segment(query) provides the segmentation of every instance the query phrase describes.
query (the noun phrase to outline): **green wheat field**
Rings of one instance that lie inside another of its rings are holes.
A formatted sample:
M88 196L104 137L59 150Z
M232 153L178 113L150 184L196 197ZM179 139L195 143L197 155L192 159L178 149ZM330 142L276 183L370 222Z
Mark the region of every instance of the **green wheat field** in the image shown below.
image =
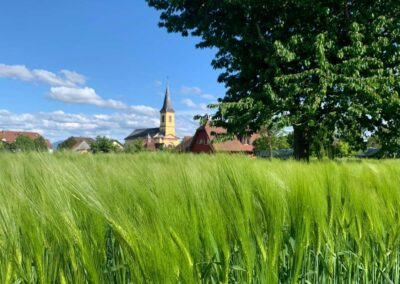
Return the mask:
M308 164L291 161L258 160L243 156L180 155L165 153L155 153L99 155L50 154L0 154L0 283L400 283L400 161L377 161L313 162Z

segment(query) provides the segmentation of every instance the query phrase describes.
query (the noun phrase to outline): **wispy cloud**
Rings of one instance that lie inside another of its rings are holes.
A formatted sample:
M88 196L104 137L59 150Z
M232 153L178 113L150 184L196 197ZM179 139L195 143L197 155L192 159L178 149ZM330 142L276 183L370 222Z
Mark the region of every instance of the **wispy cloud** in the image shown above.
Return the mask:
M163 85L162 81L158 80L156 80L155 79L154 84L156 87L161 87Z
M214 95L205 93L201 88L195 86L193 87L186 86L182 86L180 90L180 93L184 95L193 95L198 96L204 99L211 101L215 101L216 99L216 97Z
M182 86L180 90L181 93L185 95L198 95L202 94L202 90L198 87L194 87Z
M95 90L91 88L87 87L78 88L76 87L69 87L64 86L60 87L51 87L50 91L48 96L53 99L56 100L68 103L87 104L94 105L100 107L107 107L117 109L127 109L128 107L127 105L119 101L113 100L112 99L106 100L97 95Z
M61 70L58 74L45 70L41 69L37 69L29 70L26 66L22 65L10 65L0 64L0 77L17 79L25 81L29 81L39 83L43 83L52 86L75 86L84 85L86 82L86 77L76 72L67 70Z
M57 74L47 70L41 69L35 69L31 70L23 65L10 65L0 64L0 78L11 78L34 83L39 83L49 85L50 89L47 95L49 98L66 103L75 104L82 104L93 105L98 107L129 111L140 111L143 113L149 113L153 114L157 111L151 107L143 106L130 106L120 101L111 99L105 99L98 95L95 89L85 85L87 80L85 76L74 71L63 69Z
M34 77L31 71L26 68L25 66L21 65L10 65L0 64L0 77L5 78L9 78L18 79L26 81L31 81Z
M201 97L208 100L213 101L215 101L217 99L214 95L208 94L201 94Z
M198 106L190 99L185 99L181 100L181 103L186 106L191 108L195 108Z
M207 104L201 103L197 104L190 99L188 98L181 100L181 103L187 107L195 109L203 110L207 110Z

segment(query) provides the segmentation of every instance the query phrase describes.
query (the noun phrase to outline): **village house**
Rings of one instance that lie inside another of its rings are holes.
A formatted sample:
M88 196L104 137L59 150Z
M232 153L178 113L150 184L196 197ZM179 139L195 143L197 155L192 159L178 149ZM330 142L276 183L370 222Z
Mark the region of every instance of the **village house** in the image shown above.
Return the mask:
M222 135L227 133L227 129L220 127L212 127L208 121L206 124L199 127L193 137L186 137L179 146L177 150L182 152L205 153L227 152L230 153L242 153L253 154L254 150L253 142L261 135L255 134L249 137L245 137L241 139L235 136L233 139L221 142L216 141L215 139L218 135Z
M90 150L90 146L95 140L91 138L87 137L69 137L68 139L63 142L59 145L59 149L71 150L76 152L85 153L89 152Z
M112 146L118 151L123 151L124 147L124 145L117 140L113 139L110 141L112 142Z
M34 132L20 131L6 131L2 130L4 131L0 131L0 141L10 144L15 142L18 136L25 136L31 139L31 140L35 140L43 136L38 133ZM49 140L45 139L45 143L49 151L53 150L52 149L52 146Z
M145 148L149 150L153 150L164 147L169 148L175 148L179 143L179 139L176 135L175 130L175 112L172 105L169 87L166 88L164 101L162 109L160 111L160 127L154 128L137 129L133 131L130 135L125 138L125 144L128 145L132 143L136 140L141 139Z

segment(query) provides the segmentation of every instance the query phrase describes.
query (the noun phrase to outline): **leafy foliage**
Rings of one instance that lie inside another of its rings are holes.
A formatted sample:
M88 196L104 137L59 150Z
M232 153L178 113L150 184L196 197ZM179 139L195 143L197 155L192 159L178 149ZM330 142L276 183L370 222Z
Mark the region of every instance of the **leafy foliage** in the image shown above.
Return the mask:
M59 144L57 149L60 150L67 150L72 148L76 143L76 139L74 137L70 137L64 141L63 142Z
M15 142L9 143L4 142L0 142L0 151L17 152L30 152L34 151L41 152L49 150L46 142L45 139L41 136L33 140L27 136L21 135L17 137Z
M41 136L39 136L39 137L34 140L33 139L34 145L34 149L39 152L46 151L48 150L48 146L45 139Z
M91 142L90 148L93 153L105 153L116 152L117 150L115 146L113 145L113 141L110 139L106 137L102 136L97 136L95 141L92 144Z
M7 144L5 142L1 141L0 142L0 151L2 152L7 150Z
M294 147L296 158L308 159L311 144L323 137L329 145L338 136L353 148L364 148L366 133L373 133L380 137L384 148L388 149L399 146L400 126L400 80L399 76L400 52L400 6L396 0L372 2L368 0L352 1L345 0L331 1L309 0L299 1L261 0L241 1L223 0L219 1L207 0L198 1L176 0L147 0L149 5L162 11L159 24L170 32L177 32L185 36L190 34L200 37L199 48L217 48L217 53L212 63L213 67L223 70L218 80L226 85L227 93L214 107L219 109L213 117L215 124L226 127L230 133L254 132L270 122L281 126L292 126L294 130Z
M124 152L129 153L136 153L140 152L145 151L144 143L143 139L136 139L132 141L126 144L125 144L124 148Z
M264 132L262 136L255 141L254 142L255 151L266 151L290 148L290 144L288 140L289 139L290 139L287 134L281 131L267 131L269 132Z
M35 142L30 138L26 136L22 135L21 135L17 137L15 142L14 143L15 148L19 151L31 151L35 150Z

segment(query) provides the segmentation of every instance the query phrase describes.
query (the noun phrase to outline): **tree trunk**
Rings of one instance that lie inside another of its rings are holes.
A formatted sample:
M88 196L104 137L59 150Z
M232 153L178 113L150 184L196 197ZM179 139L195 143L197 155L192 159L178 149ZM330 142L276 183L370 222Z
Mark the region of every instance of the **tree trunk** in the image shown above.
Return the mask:
M309 161L310 151L310 132L308 128L308 127L295 126L293 136L294 134L294 156L296 160L298 160Z
M268 131L267 134L268 132L267 136L268 134L268 138L269 154L271 160L273 158L272 147L272 133Z

